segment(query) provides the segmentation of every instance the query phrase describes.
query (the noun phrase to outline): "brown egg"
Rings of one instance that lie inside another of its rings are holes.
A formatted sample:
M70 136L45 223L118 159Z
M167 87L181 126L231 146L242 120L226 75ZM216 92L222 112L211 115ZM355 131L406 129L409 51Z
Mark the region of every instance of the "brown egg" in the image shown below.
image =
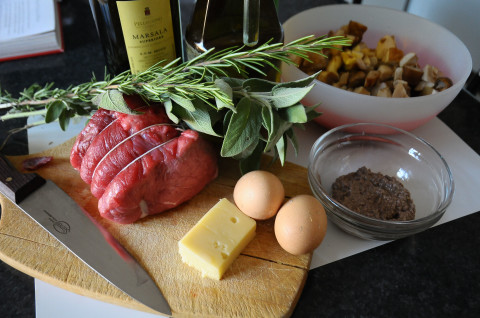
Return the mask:
M288 252L294 255L299 255L311 252L319 246L323 240L325 236L327 228L327 217L323 206L317 199L310 195L299 195L290 199L282 206L278 212L275 220L274 229L277 240L281 247Z
M265 220L274 216L278 211L285 197L285 193L283 185L278 177L268 171L256 170L243 175L237 182L235 186L233 195L235 203L242 212L254 219L259 220Z

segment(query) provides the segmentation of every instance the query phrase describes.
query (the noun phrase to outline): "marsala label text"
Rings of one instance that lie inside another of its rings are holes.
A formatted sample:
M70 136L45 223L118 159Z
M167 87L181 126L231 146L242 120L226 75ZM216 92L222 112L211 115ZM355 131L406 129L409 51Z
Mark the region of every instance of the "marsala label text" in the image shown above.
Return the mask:
M132 37L133 40L140 40L140 43L144 43L145 42L163 38L166 33L168 32L167 28L163 28L163 30L161 29L147 33L137 34L133 34Z

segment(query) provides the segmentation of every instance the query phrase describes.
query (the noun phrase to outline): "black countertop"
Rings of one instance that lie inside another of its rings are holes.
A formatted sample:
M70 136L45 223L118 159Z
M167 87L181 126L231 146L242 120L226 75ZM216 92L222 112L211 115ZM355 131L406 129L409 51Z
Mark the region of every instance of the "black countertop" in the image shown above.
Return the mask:
M293 317L480 317L480 237L477 233L480 222L480 212L437 226L426 231L311 270ZM64 0L61 4L65 49L65 53L0 63L0 87L15 95L34 82L41 84L53 82L60 88L89 81L93 72L101 79L104 71L104 59L87 0ZM35 317L35 299L33 279L0 261L0 317ZM480 154L480 102L466 91L462 91L458 97L438 116L474 150ZM288 1L282 0L279 15L282 22L295 13L313 6L335 3L339 1L304 0ZM9 140L2 153L11 155L27 153L26 133L19 133ZM25 124L21 119L0 124L0 143L4 141L6 130ZM187 21L192 1L182 0L183 19Z

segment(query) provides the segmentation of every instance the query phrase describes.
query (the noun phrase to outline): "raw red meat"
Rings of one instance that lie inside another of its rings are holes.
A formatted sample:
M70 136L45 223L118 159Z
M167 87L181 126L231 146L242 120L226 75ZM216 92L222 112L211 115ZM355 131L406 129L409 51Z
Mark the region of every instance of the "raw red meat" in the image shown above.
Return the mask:
M127 165L138 157L154 147L159 145L181 134L176 128L176 126L169 123L160 123L145 128L125 139L114 147L106 156L104 156L94 170L91 185L91 192L95 197L100 198L111 180Z
M173 139L161 146L154 148L131 163L121 171L117 175L108 185L99 201L99 211L102 216L119 223L131 223L145 216L159 213L177 206L190 199L195 195L217 176L216 155L207 142L202 139L196 131L186 130L178 137Z
M152 106L142 110L142 114L136 115L129 115L122 113L117 115L117 119L99 133L96 138L92 141L83 158L80 170L80 176L86 183L91 184L93 173L100 160L112 149L123 140L142 129L154 124L170 122L163 108L158 107L158 106Z
M94 138L106 127L117 118L117 116L119 113L107 110L101 108L91 117L88 123L78 136L72 149L70 156L70 160L71 164L75 169L79 170L81 166L83 158L86 152Z
M91 183L91 191L99 200L99 210L102 216L119 223L131 223L144 216L158 213L177 206L191 198L203 189L217 174L216 156L206 141L202 139L198 133L192 130L186 130L180 134L178 127L169 120L163 107L159 104L148 106L138 97L124 96L125 100L130 108L144 113L140 115L129 115L101 109L93 115L89 123L78 137L71 153L71 165L80 170L80 175L87 183Z
M22 162L22 166L24 170L31 171L37 170L37 169L42 167L47 164L54 159L53 158L52 156L42 156L40 157L34 157L27 159L26 159Z

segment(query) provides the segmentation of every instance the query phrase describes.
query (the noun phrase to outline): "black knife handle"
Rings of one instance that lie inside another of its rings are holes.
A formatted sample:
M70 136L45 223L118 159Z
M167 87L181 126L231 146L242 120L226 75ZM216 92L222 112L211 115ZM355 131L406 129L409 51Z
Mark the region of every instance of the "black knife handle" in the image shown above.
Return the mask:
M15 169L7 159L2 155L0 155L0 192L4 194L10 200L18 204L31 193L33 192L46 182L42 177L35 173L30 173L24 174Z

